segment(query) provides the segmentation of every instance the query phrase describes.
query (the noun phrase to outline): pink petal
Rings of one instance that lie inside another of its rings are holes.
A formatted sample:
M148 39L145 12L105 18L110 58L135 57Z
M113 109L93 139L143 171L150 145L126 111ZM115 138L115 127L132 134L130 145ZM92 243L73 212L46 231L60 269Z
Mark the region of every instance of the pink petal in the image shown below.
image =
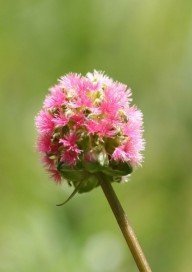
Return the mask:
M54 123L52 121L52 115L49 114L49 113L42 110L41 110L39 114L38 115L35 120L36 126L39 132L39 133L46 134L52 133L54 129Z
M45 134L46 135L42 134L44 135L40 135L37 142L37 148L40 153L49 153L51 150L51 139L49 135Z
M56 85L57 86L53 87L50 89L51 93L51 94L47 96L44 102L44 107L46 108L61 107L65 102L65 97L64 93L60 87Z

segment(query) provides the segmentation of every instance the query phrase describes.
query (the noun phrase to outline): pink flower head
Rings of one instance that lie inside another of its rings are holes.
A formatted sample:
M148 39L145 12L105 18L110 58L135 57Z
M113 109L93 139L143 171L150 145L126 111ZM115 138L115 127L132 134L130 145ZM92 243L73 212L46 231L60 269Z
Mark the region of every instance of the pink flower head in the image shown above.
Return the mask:
M55 87L50 88L51 94L47 96L44 102L44 107L47 108L60 107L64 104L65 100L65 96L63 91L62 90L59 86L55 86Z
M115 149L112 155L112 158L116 161L121 160L119 161L124 161L124 162L128 160L127 153L125 151L123 146L120 146L116 148Z
M87 78L92 82L95 84L97 84L101 89L104 86L110 86L113 82L113 80L106 75L105 76L104 72L100 72L95 70L94 71L93 73L87 73Z
M39 135L39 137L37 141L37 148L40 153L47 153L51 151L51 139L49 135L47 134L41 134L43 135Z
M41 110L37 117L36 118L36 124L37 130L38 130L40 134L50 134L52 133L54 128L54 124L52 120L52 115L45 111Z
M74 123L74 128L76 128L76 129L83 124L84 120L84 114L83 113L81 114L76 114L72 116L71 115L71 119Z
M108 87L108 85L105 90L104 98L101 104L101 110L104 114L111 115L117 115L119 110L124 110L128 109L129 105L128 102L132 100L130 99L131 93L129 89L127 91L126 89L126 85L124 85L119 83L115 83Z
M63 147L67 147L69 148L74 146L75 144L76 146L77 137L76 135L71 133L72 134L67 134L64 138L59 140L59 142L63 144L65 146Z
M81 79L81 75L79 75L74 73L70 73L62 77L60 78L62 79L59 79L60 84L58 85L62 88L63 88L68 91L70 90L74 90L74 92L78 89L79 83Z
M86 126L89 132L89 134L97 134L101 137L109 137L115 134L116 133L116 129L113 126L113 124L105 119L104 119L99 122L97 122L93 120L88 120Z
M64 113L58 113L60 114L56 115L55 116L52 120L52 121L55 125L56 126L61 126L61 127L66 125L67 124L69 120L66 116L67 115L62 114Z
M61 162L65 162L64 163L71 166L76 164L77 158L77 154L79 154L74 151L69 149L65 151L64 150L61 156Z
M37 149L43 156L43 163L46 169L54 180L59 184L62 178L77 187L80 181L89 180L95 175L93 188L98 185L95 181L97 178L97 172L101 172L105 175L109 175L112 181L122 181L136 166L140 166L143 158L142 153L144 149L143 130L143 117L141 111L134 106L130 106L131 100L131 90L126 85L114 81L102 72L95 71L84 76L72 73L63 76L55 86L50 89L50 94L44 99L43 108L36 117L35 121L38 132ZM84 182L84 186L81 191L90 190L91 186Z
M47 169L47 171L50 175L51 178L57 183L61 183L62 177L58 170L56 169L50 168L52 169Z

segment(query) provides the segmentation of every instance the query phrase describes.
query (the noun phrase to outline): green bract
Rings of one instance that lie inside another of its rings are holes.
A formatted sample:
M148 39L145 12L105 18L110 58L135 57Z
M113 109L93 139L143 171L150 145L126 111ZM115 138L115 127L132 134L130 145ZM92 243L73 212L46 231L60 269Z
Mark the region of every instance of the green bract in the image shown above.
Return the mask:
M81 163L79 163L72 167L60 162L57 167L58 170L62 176L71 186L71 182L79 193L86 192L91 190L99 185L99 176L101 173L107 177L110 177L110 182L121 182L122 177L126 178L132 171L132 167L128 163L122 162L115 162L109 163L106 155L104 151L102 151L97 154L98 155L94 154L95 161L84 161Z

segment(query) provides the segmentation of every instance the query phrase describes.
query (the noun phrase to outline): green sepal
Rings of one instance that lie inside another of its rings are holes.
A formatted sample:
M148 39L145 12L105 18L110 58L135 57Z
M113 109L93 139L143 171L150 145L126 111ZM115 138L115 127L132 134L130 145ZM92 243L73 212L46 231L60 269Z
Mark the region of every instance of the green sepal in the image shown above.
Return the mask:
M119 177L127 175L125 171L117 170L115 170L109 167L105 167L107 168L103 168L101 172L109 176L114 177Z
M71 194L65 201L61 203L56 205L56 206L60 206L64 205L72 199L79 190L79 189L81 185L82 181L81 181L74 190Z
M87 161L79 162L76 166L72 166L66 165L62 162L59 163L57 167L58 170L64 179L70 184L72 183L75 188L76 188L75 192L80 192L78 193L87 192L98 186L99 184L98 173L102 173L112 181L110 182L121 182L121 178L128 175L132 172L132 168L130 164L123 162L117 162L113 161L108 165L104 164L106 163L106 159L105 154L100 154L102 155L98 156L97 155L98 161Z
M102 167L104 168L100 171L106 175L110 176L114 181L120 180L118 181L122 180L118 178L121 178L119 177L126 176L131 173L133 169L132 168L128 163L120 162L118 162L118 164L114 162L115 163L111 163L110 166L106 167Z
M125 162L118 162L112 161L110 165L112 168L112 169L121 171L122 172L122 176L125 176L131 173L132 173L133 169L131 165L129 163Z
M62 164L64 163L59 163L57 168L63 178L67 180L69 184L72 183L73 185L79 193L86 192L87 192L98 186L99 183L97 177L90 171L86 171L89 170L84 167L82 170L82 166L83 165L79 164L74 167L68 165ZM92 164L90 164L90 166L95 166ZM98 169L97 171L94 172L98 172Z
M91 173L96 173L102 170L100 169L102 168L99 164L98 162L90 161L85 161L84 160L83 165L86 171L90 172Z
M58 164L57 168L60 173L64 179L74 182L78 182L79 184L79 181L84 179L86 176L86 172L83 170L77 169L79 168L72 167L68 165L66 165L62 163L61 163L59 164Z
M99 185L99 181L96 175L92 174L90 174L87 178L83 180L80 187L79 188L78 192L80 193L87 192L93 189Z

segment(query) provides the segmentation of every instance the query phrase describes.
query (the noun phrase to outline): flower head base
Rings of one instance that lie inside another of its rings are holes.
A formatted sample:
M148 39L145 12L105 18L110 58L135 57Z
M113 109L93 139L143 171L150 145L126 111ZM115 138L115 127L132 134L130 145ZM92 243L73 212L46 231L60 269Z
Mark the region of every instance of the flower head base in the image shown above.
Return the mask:
M142 113L134 106L130 106L131 98L131 90L125 85L114 81L110 78L100 72L94 71L93 73L89 73L85 76L70 73L62 77L55 86L50 89L50 93L45 99L42 110L40 111L35 120L36 126L39 134L37 144L38 151L42 153L44 165L56 183L60 183L62 179L66 180L69 184L73 184L78 192L83 192L88 191L99 185L98 176L100 172L110 178L111 182L115 181L119 182L125 179L132 171L134 167L141 165L142 159L141 151L144 149Z

